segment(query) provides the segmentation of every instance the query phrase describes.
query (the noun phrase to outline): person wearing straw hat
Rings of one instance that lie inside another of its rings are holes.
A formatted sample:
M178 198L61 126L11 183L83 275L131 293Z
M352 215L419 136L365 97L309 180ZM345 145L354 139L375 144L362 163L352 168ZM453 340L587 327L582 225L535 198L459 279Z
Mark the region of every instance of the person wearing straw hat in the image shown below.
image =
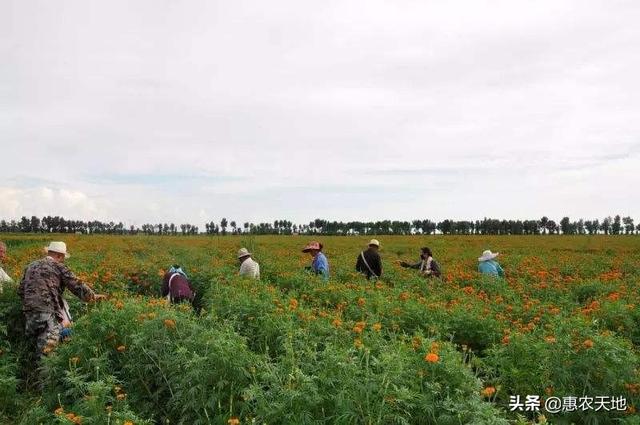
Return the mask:
M490 275L495 276L504 277L504 271L500 265L500 264L494 259L498 257L499 253L493 253L489 250L485 250L482 255L478 259L479 262L478 269L479 272L484 275Z
M357 259L356 266L357 271L363 274L369 279L373 278L377 279L381 277L383 271L381 258L379 254L380 244L377 239L372 239L368 245L368 249L360 253Z
M69 256L65 242L52 242L45 249L47 253L45 258L32 262L25 270L18 289L18 294L22 302L22 308L25 319L25 332L28 337L35 339L38 357L49 352L58 344L63 328L63 322L68 319L64 314L66 303L63 297L64 290L68 289L79 298L86 302L104 299L106 296L97 294L87 285L78 279L64 263Z
M307 269L320 276L325 280L329 280L329 265L326 256L322 253L323 245L316 241L311 241L303 248L302 252L309 253L312 258L312 263L310 267L307 267Z
M9 283L13 282L13 281L9 275L0 267L0 293L2 293L3 289L3 284L4 282ZM6 254L7 248L4 242L0 241L0 266L2 263L6 258Z
M240 276L246 276L255 279L260 279L260 268L258 263L252 258L252 254L244 247L238 251L237 257L240 264L240 268L239 273Z

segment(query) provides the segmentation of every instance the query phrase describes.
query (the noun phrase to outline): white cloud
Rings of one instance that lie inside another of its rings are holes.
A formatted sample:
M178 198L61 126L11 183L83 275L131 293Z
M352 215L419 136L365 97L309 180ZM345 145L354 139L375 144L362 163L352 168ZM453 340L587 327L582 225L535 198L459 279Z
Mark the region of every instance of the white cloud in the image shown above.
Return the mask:
M633 1L411 1L400 3L377 1L282 2L278 3L194 1L187 4L151 1L90 4L80 1L51 4L9 0L0 4L0 139L2 195L0 214L9 217L65 211L65 215L91 214L140 224L147 221L201 222L226 216L240 221L282 218L305 221L318 216L334 218L526 216L573 214L586 216L608 214L623 210L640 218L640 201L629 199L624 188L640 184L640 174L628 171L640 167L640 79L640 26L640 3Z

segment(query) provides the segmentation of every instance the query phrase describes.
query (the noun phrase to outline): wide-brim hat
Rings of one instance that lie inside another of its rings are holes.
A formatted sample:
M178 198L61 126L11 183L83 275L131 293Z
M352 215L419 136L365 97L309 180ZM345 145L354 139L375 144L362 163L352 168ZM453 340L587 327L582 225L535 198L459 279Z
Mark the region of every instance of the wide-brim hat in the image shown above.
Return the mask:
M369 243L368 245L371 246L375 246L380 247L380 242L376 239L372 239Z
M497 256L498 258L499 253L493 253L489 250L485 250L482 255L482 256L478 258L478 261L481 262L491 260L496 258Z
M239 259L247 256L251 256L252 255L246 248L242 248L238 251L237 258Z
M303 248L302 252L308 252L312 250L321 250L320 243L316 241L311 241Z
M54 242L50 242L49 246L45 248L48 252L57 252L55 253L63 254L66 258L70 258L70 254L67 251L66 243L60 241L56 241Z

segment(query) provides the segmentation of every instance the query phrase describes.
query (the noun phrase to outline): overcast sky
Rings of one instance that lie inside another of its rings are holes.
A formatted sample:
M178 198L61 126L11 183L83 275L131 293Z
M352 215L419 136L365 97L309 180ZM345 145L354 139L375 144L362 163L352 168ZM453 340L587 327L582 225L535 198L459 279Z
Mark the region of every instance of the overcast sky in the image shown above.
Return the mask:
M279 217L304 223L317 217L341 220L436 218L481 218L598 217L619 213L640 219L640 1L514 1L231 1L95 1L1 0L0 5L0 218L50 214L83 219L119 220L138 225L147 222L203 223L210 220L271 221Z

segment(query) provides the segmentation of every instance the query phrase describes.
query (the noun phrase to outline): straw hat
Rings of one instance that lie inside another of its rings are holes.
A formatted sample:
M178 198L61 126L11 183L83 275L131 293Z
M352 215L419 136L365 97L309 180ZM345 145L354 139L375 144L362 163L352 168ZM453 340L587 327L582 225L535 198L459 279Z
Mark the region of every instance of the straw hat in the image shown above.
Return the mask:
M60 241L56 241L54 242L50 242L49 246L45 248L47 252L54 252L65 255L65 258L69 258L70 254L67 252L67 248L65 243Z
M368 245L371 246L373 245L374 246L380 247L380 242L376 239L372 239L369 243Z
M307 253L308 252L312 250L321 250L321 247L319 242L315 241L312 241L307 244L307 246L301 251Z
M244 257L250 256L252 255L246 248L242 248L238 251L237 258L240 259Z
M482 256L478 258L478 261L481 262L491 260L496 258L499 254L500 253L493 253L489 250L485 250L482 255Z

